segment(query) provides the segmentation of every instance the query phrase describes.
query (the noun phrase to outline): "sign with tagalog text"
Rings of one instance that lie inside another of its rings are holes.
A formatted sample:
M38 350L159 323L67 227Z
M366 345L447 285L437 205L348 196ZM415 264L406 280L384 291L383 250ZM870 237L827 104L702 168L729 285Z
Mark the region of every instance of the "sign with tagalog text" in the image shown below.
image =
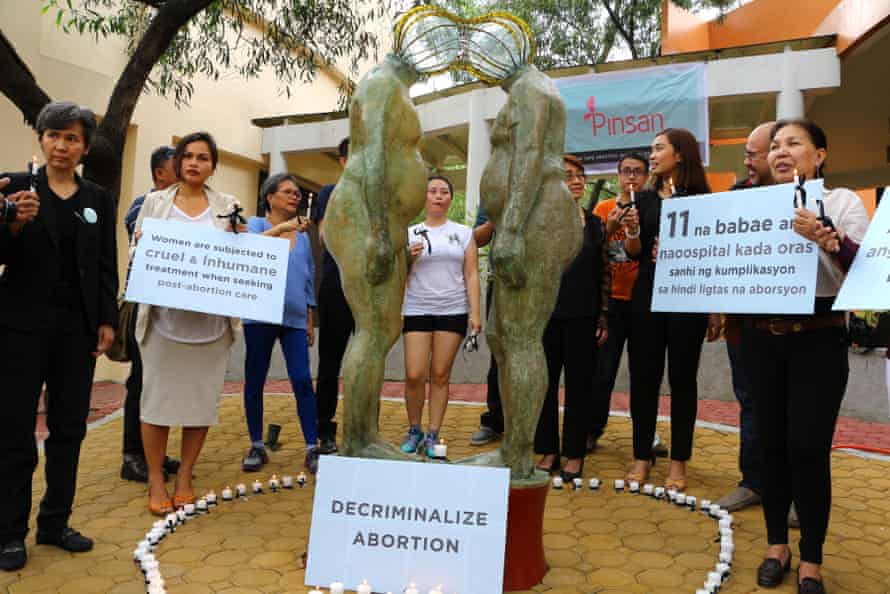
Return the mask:
M126 294L129 301L179 309L281 324L284 312L284 295L290 246L287 240L243 232L236 234L201 225L147 218L143 221L142 233L133 258Z
M792 229L794 184L784 184L685 198L662 200L659 240L651 311L754 314L811 314L814 309L819 247ZM822 179L806 182L809 208L814 209L816 198L823 195Z
M835 301L833 309L845 311L856 310L890 310L890 209L889 200L882 200L871 222Z
M509 469L322 456L316 481L305 584L311 586L342 582L349 591L366 579L375 592L402 592L412 581L419 592L427 592L440 585L443 592L471 592L475 594L502 594L509 488Z

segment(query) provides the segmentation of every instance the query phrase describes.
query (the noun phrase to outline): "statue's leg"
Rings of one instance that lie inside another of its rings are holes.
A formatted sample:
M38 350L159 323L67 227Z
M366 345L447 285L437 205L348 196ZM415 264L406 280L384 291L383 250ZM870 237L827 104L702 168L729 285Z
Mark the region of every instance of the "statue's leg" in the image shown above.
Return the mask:
M519 479L532 477L533 471L533 441L547 387L547 373L543 347L539 340L514 340L506 345L503 365L499 361L499 380L502 386L510 386L511 410L509 415L505 414L505 434L500 448L505 464L511 468L511 477Z

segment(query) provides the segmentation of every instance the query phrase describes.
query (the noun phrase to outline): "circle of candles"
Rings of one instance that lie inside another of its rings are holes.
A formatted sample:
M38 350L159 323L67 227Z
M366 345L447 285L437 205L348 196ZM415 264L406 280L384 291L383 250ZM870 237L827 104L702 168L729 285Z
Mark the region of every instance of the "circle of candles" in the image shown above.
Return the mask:
M419 594L419 591L418 591L414 582L411 582L407 588L405 589L403 594Z
M221 492L222 498L225 501L231 501L233 498L233 492L230 486L226 486Z
M262 482L257 479L253 482L252 487L252 492L255 494L262 494L263 492L263 487Z
M279 481L277 475L273 474L270 480L269 481L269 485L270 491L274 492L278 492L277 491L279 487Z
M665 496L665 491L664 487L656 487L655 490L654 494L656 499L663 499Z
M344 594L345 587L343 583L339 582L334 582L329 585L329 594Z
M631 493L635 493L633 494L639 493L640 487L639 482L635 481L630 481L629 485L629 489Z
M447 446L445 443L444 439L440 438L438 443L434 445L433 449L434 451L434 457L443 459L447 457Z
M294 485L294 478L290 475L284 475L282 478L282 487L286 489L292 489Z
M307 480L306 474L305 473L301 471L297 477L297 481L298 485L302 488L306 484Z
M236 495L239 497L246 497L247 493L247 488L245 484L244 483L240 483L236 485Z
M372 594L371 588L367 581L368 580L363 580L361 584L360 583L356 589L356 594Z
M583 479L579 477L575 477L573 480L573 485L575 490L578 490L583 488Z
M207 500L203 498L199 498L196 503L196 509L198 513L203 514L208 513L209 509L209 505Z
M653 496L654 494L655 488L653 484L649 483L648 483L643 486L643 494L644 494L648 496Z
M562 489L563 485L563 479L559 476L555 476L552 480L552 485L554 489Z
M599 479L597 478L591 478L589 481L589 487L591 490L595 490L599 489L601 483Z
M620 491L624 489L625 485L625 481L622 479L615 479L614 483L614 487L616 491Z

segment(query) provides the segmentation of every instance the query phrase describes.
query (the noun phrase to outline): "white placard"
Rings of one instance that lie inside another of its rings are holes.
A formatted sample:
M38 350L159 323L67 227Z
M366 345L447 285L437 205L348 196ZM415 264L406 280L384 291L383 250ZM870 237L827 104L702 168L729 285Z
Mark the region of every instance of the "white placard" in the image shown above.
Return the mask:
M856 310L890 310L890 209L889 200L883 200L876 211L835 301L833 309L845 311Z
M280 324L283 318L289 246L288 240L254 234L226 232L206 226L148 218L143 221L142 234L133 259L126 295L128 301Z
M314 499L305 584L311 586L342 582L351 590L366 579L375 592L401 592L413 581L420 592L426 592L441 584L443 592L463 592L477 594L502 594L509 482L509 469L322 456L320 463Z
M814 311L818 252L817 245L792 231L794 184L784 184L687 198L664 200L662 204L658 253L652 301L652 311L679 312L774 314L808 314ZM824 195L822 180L806 182L809 208L814 209L816 200Z

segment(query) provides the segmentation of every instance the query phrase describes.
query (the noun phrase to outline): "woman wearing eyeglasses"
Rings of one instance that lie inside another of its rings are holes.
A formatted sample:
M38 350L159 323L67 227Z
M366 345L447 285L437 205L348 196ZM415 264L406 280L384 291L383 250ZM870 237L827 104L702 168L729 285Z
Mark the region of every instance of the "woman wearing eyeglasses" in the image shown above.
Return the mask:
M481 331L480 290L477 249L471 228L448 220L447 213L453 198L453 186L447 178L433 175L428 181L424 221L408 228L409 271L403 308L404 322L403 328L406 378L406 400L409 428L401 444L404 453L422 452L432 458L448 403L451 368L469 326L470 333L477 334ZM428 378L429 382L429 425L426 434L422 431L422 419Z
M564 481L569 482L582 476L587 434L589 430L591 395L598 348L608 339L607 320L611 280L604 226L601 219L581 207L580 202L585 190L585 178L582 161L573 155L564 155L563 160L566 182L584 229L582 248L562 274L557 301L543 335L543 345L548 368L548 387L536 431L534 443L535 453L542 455L537 468L546 472L560 472ZM560 448L558 413L558 393L560 377L565 371L565 398L562 441ZM561 455L566 458L565 466L561 466Z

